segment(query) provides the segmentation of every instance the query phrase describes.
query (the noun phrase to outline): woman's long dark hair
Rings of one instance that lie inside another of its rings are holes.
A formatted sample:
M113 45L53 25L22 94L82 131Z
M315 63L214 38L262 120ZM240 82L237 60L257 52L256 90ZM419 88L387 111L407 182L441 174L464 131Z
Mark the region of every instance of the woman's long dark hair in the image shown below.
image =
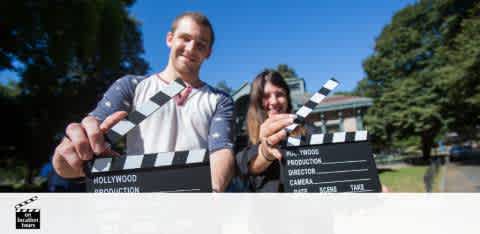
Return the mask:
M263 107L263 100L265 85L269 82L274 85L284 90L286 95L287 101L287 113L291 113L292 107L289 88L287 84L283 78L281 74L275 71L265 70L258 74L252 83L252 87L250 93L250 99L248 111L247 116L247 128L249 139L252 144L257 144L260 142L259 135L259 130L260 126L267 118L267 114Z

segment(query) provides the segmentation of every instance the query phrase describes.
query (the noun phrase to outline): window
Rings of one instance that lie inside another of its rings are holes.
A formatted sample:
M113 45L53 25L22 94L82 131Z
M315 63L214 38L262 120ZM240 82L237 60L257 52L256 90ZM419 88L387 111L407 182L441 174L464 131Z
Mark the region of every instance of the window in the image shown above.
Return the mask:
M339 132L340 130L340 128L338 124L331 124L333 125L328 125L326 126L327 132L328 133L332 133Z

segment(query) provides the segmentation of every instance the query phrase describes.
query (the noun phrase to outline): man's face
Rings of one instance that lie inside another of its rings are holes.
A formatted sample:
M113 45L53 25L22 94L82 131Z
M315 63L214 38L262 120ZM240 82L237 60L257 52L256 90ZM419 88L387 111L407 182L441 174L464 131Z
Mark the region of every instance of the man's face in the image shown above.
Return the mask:
M210 46L211 41L209 28L200 25L194 22L191 18L185 17L179 21L175 33L169 32L167 36L167 44L170 49L170 61L177 72L182 73L198 74L200 68L203 61L210 56L211 51Z

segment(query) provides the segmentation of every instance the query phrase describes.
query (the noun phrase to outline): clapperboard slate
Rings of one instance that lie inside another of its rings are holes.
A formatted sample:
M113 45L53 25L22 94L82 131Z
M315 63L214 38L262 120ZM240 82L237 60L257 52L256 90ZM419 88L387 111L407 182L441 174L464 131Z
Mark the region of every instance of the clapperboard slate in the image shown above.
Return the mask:
M282 159L284 191L288 192L326 192L330 193L343 192L380 192L381 187L378 178L378 174L371 150L367 140L367 131L359 131L355 132L339 132L331 134L313 134L309 143L296 146L288 146L283 151L283 161Z
M96 160L89 162L90 174L87 180L87 191L99 193L114 192L211 192L211 183L209 161L208 154L206 149L198 150L182 151L152 154L97 158Z
M158 153L139 155L132 155L113 157L97 157L93 160L86 163L84 171L87 176L86 181L87 192L101 193L124 192L212 192L209 158L207 149L199 149L197 150ZM106 139L113 144L123 137L132 129L183 90L186 86L179 78L161 90L146 102L135 109L123 120L114 125L106 134Z
M320 102L334 89L338 86L339 82L334 79L329 79L296 113L297 117L294 123L285 129L289 134L286 144L282 151L283 155L282 160L282 180L285 192L380 192L380 185L376 168L371 149L368 143L368 135L366 131L348 132L339 132L331 134L314 134L310 136L310 142L305 142L305 138L290 136L290 133L299 125L304 124L307 117Z

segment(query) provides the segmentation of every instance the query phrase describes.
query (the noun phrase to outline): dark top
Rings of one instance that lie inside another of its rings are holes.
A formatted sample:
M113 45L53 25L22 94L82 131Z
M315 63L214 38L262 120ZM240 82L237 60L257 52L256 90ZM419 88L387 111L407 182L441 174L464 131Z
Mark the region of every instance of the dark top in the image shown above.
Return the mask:
M238 166L239 172L241 177L246 180L249 192L283 192L283 185L281 180L283 171L279 161L277 160L271 163L269 167L259 175L252 175L248 170L249 165L252 160L257 156L258 150L259 145L254 145L250 144L244 149L236 154L236 161ZM314 127L309 125L305 125L306 133L302 140L308 142L311 134L313 134L317 132Z

